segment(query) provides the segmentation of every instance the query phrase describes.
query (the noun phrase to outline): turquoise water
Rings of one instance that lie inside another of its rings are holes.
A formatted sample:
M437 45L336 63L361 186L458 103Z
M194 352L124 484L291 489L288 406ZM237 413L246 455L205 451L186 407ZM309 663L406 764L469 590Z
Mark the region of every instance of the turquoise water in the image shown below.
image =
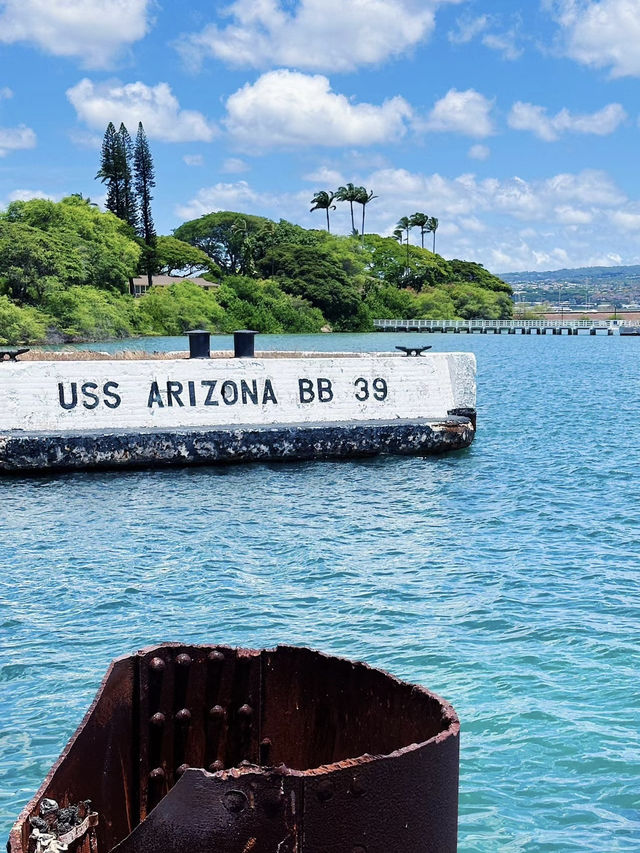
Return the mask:
M83 715L111 658L157 641L177 640L258 646L295 642L362 659L423 684L450 699L461 717L460 851L640 851L640 605L638 559L640 552L640 463L636 437L640 411L640 339L609 337L420 336L407 334L262 338L259 348L388 349L396 343L431 343L436 350L472 349L478 357L478 436L471 449L441 458L407 458L127 473L89 473L29 479L0 479L0 838L38 785ZM155 339L150 349L184 348L181 340Z

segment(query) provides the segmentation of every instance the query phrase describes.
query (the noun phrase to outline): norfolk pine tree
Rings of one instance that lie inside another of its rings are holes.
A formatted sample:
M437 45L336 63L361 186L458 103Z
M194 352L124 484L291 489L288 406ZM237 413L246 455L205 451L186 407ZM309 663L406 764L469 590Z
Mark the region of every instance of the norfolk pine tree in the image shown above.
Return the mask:
M152 158L145 132L141 121L138 126L134 152L134 161L135 177L134 182L139 211L138 232L143 239L146 248L143 260L144 267L147 275L149 286L152 286L152 277L155 259L156 235L151 211L152 189L155 185L155 178Z
M122 208L123 214L122 218L135 230L137 230L138 220L138 216L137 205L133 187L131 166L133 159L133 144L129 133L125 125L122 122L118 131L119 144L120 169L122 176Z
M122 175L121 171L123 158L121 141L113 123L109 122L103 140L101 152L101 163L96 178L107 184L106 208L120 218L124 219L123 213L122 182Z

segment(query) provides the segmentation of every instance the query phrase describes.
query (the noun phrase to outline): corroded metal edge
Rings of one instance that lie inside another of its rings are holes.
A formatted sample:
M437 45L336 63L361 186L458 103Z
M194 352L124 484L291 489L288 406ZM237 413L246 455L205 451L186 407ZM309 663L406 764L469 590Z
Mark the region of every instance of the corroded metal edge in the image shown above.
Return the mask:
M457 792L457 758L460 724L456 713L451 704L423 686L410 685L412 691L437 704L440 710L442 724L438 733L423 741L409 744L386 754L366 754L305 770L297 770L283 766L276 768L263 768L257 765L231 768L214 773L192 767L184 774L185 784L180 780L172 790L184 788L186 783L194 784L196 779L216 779L221 781L240 782L245 777L261 777L270 782L274 776L311 783L320 800L322 780L353 769L374 768L401 756L422 761L426 747L448 743L454 750L453 755L456 765L455 779L449 779ZM407 683L383 670L364 663L293 646L278 646L274 649L263 650L237 649L227 646L198 645L173 642L147 647L132 655L126 655L113 661L103 679L96 695L82 721L72 736L35 795L22 811L10 834L7 846L8 853L24 853L28 829L28 817L36 813L40 801L44 797L57 772L68 757L74 745L90 722L108 686L113 690L112 678L115 683L126 670L135 669L137 664L149 656L163 651L193 649L209 650L215 648L250 658L259 658L282 651L307 651L326 662L335 661L375 674L384 676L399 687L408 687Z
M126 655L115 659L109 666L101 682L97 692L92 702L78 726L67 742L60 755L54 763L37 791L29 802L21 811L10 833L7 845L7 853L21 853L26 849L23 845L23 827L28 824L29 817L37 813L37 807L40 801L44 798L54 776L65 760L69 752L91 718L107 684L115 671L129 660L131 656Z
M106 468L157 467L257 461L304 460L375 456L380 454L413 455L441 453L470 446L476 433L470 416L450 415L441 419L426 419L296 424L277 424L260 427L250 425L227 427L160 430L149 429L73 432L29 432L15 431L0 433L0 472L11 473Z
M419 694L437 703L441 708L443 723L443 730L427 740L411 744L388 753L376 755L367 754L328 764L302 771L286 768L286 775L311 776L359 765L382 759L396 757L416 750L431 743L439 743L449 738L459 737L460 722L457 714L451 703L436 693L421 685L411 684L413 693ZM139 650L133 655L126 655L113 661L112 667L119 661L129 660L132 656L142 658L166 649L177 650L187 648L206 650L214 648L249 656L259 657L264 654L274 654L281 650L303 650L308 651L326 662L337 662L357 667L368 672L383 675L397 687L406 686L410 683L379 667L375 667L365 662L327 653L306 647L280 644L272 648L262 649L253 649L220 645L171 642L166 642L148 646ZM224 776L225 773L242 773L244 768L232 768L228 770L223 770L214 775ZM106 681L106 676L100 687L94 703L97 701Z

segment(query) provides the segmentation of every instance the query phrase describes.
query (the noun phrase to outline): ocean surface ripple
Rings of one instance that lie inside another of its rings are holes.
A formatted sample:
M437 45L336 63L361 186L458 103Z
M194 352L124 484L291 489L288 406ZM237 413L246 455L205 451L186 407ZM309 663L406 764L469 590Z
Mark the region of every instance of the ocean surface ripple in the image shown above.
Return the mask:
M380 351L401 343L475 351L478 359L478 436L471 449L438 458L383 458L362 461L280 464L0 479L0 843L78 724L112 658L158 641L175 640L260 647L293 642L364 660L433 689L453 702L461 720L460 851L640 851L640 599L637 573L640 550L640 463L634 436L640 414L640 338L429 335L264 336L258 347ZM151 349L185 348L181 340L157 339L145 344Z

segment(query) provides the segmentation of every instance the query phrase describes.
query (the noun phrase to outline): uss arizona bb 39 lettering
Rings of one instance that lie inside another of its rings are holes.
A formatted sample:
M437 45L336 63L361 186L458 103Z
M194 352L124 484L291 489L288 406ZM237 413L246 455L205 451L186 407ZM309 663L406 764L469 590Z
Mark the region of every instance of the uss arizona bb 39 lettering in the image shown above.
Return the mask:
M279 405L271 378L259 379L221 380L213 379L189 380L185 381L169 380L162 384L155 380L151 382L147 398L147 408L180 407L248 405ZM100 387L96 381L58 383L58 398L60 407L68 412L80 405L90 411L102 405L115 410L122 404L119 382L109 380ZM332 402L334 397L333 381L325 377L298 378L298 399L301 404ZM387 379L376 377L370 382L367 378L359 377L353 383L353 395L356 400L364 402L371 397L380 402L386 400L388 393Z

